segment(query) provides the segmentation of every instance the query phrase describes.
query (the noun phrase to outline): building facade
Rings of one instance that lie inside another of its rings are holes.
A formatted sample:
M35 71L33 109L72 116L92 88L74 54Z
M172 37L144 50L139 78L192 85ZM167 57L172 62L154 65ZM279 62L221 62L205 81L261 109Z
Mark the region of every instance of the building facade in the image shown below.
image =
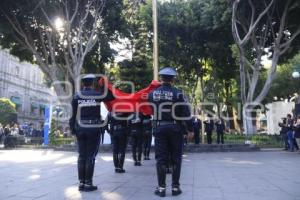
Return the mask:
M9 99L16 104L16 108L18 115L18 124L32 123L34 127L38 129L42 128L44 121L44 113L46 105L51 105L54 99L54 93L45 83L44 79L44 75L37 65L35 65L25 62L20 62L18 58L9 54L8 50L0 49L0 97Z

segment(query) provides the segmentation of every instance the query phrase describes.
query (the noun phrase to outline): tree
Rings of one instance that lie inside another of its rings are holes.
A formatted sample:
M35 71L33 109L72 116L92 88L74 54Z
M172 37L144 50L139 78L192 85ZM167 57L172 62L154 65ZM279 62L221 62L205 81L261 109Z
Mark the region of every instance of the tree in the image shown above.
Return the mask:
M107 17L111 17L111 12L106 9L106 0L77 0L73 1L69 0L53 0L49 1L31 0L32 1L24 0L11 1L5 0L0 3L1 10L0 23L4 27L1 31L1 45L5 48L9 48L13 54L17 54L22 59L36 62L44 73L49 81L53 83L57 81L69 81L73 87L77 83L76 81L82 72L83 65L87 56L94 58L96 53L100 58L101 48L99 41L109 37L113 31L115 32L116 28L111 29L107 28ZM53 84L57 95L65 97L69 90L68 85L60 84ZM118 14L114 14L115 19L110 19L112 24L117 27L116 23L119 19ZM123 5L117 0L114 6ZM109 7L114 3L108 2ZM105 48L107 49L107 42Z
M243 104L243 121L245 133L250 134L255 133L255 128L252 121L252 113L254 108L263 101L270 89L272 81L274 80L277 69L277 65L281 56L288 51L292 42L300 33L300 26L298 22L295 23L295 17L299 17L300 2L295 0L280 1L272 0L265 0L254 3L252 0L243 1L237 0L232 0L232 33L239 52L240 84L241 99ZM261 73L264 70L261 63L263 55L272 60L272 64L267 73L267 77L263 85L262 89L258 91L257 87Z
M7 124L11 124L13 122L17 122L17 113L15 108L15 104L12 103L9 99L1 98L0 99L0 123L1 123L5 126Z
M276 76L273 81L270 90L267 95L263 102L264 103L270 103L277 99L277 100L288 99L297 97L298 94L299 96L299 90L300 80L298 79L293 78L292 75L295 66L300 63L300 53L299 53L294 56L294 57L290 59L285 63L280 64L278 67ZM262 73L262 79L266 80L267 76L267 72ZM262 84L257 87L262 88ZM295 94L298 93L297 95ZM299 99L294 99L297 100Z
M123 15L126 20L127 26L127 34L124 35L130 43L125 48L132 53L132 59L126 59L118 63L119 73L119 77L121 80L132 81L134 84L136 90L146 87L152 80L152 44L151 40L150 31L147 26L147 20L152 21L152 18L148 18L151 11L145 1L141 0L126 0L124 4L125 10L123 11ZM125 91L130 92L128 86L124 88L119 87Z
M184 1L174 0L176 1L166 2L159 5L159 32L160 62L164 65L172 65L176 67L179 73L179 82L189 94L191 100L195 105L200 102L211 101L218 104L223 103L230 104L233 89L231 87L235 85L237 72L237 67L235 61L232 57L230 47L233 41L229 24L231 15L227 2L223 0L192 0ZM214 93L214 95L208 95L208 93ZM196 90L200 88L200 92ZM200 100L198 95L200 94Z

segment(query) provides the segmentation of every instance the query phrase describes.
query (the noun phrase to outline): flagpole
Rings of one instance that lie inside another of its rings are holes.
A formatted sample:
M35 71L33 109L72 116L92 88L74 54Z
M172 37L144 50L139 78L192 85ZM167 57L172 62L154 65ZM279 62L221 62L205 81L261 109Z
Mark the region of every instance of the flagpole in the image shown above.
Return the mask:
M157 0L152 0L153 18L153 76L154 80L158 80L158 36L157 19Z

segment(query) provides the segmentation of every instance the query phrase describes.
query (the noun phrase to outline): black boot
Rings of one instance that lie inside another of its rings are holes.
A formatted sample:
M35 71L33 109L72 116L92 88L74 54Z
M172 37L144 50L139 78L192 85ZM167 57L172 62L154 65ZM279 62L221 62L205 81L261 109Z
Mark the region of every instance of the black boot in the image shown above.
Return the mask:
M124 171L123 167L125 159L125 154L120 154L119 157L119 170L120 168L119 173L125 173L125 169Z
M181 163L177 164L173 164L172 173L172 195L175 196L180 195L182 192L180 188L180 184L179 182L181 171Z
M166 195L166 188L161 187L157 187L154 193L156 193L154 194L161 197L165 197Z
M161 197L165 197L166 193L166 186L165 182L166 176L166 166L162 165L158 165L158 163L156 166L157 170L158 186L155 191L155 194Z
M119 158L118 154L113 154L113 160L116 174L117 173L119 172Z
M85 183L84 188L83 192L84 191L88 192L97 190L99 188L97 186L93 185L92 180L87 180Z
M172 196L177 196L181 194L182 192L182 191L179 186L177 187L172 187Z
M97 186L94 186L92 181L94 172L94 167L95 163L94 158L90 158L86 160L85 171L85 180L84 191L93 191L98 189Z
M78 174L79 184L78 189L79 191L83 191L84 190L85 176L85 160L81 158L78 158Z
M147 148L147 153L146 151L147 159L148 160L150 160L150 148Z
M138 166L142 166L141 165L142 151L140 151L139 153L138 151L138 155L137 162Z
M143 152L144 160L146 160L147 156L147 149L145 147Z
M138 166L137 158L136 153L137 152L133 152L133 154L134 166Z

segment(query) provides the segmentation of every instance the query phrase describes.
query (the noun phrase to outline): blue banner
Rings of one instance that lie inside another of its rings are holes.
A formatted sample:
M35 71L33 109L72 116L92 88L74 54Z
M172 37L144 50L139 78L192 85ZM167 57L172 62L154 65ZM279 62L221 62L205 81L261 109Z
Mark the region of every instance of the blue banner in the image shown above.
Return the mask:
M51 106L50 108L47 104L47 106L45 106L45 112L44 119L45 117L44 128L44 143L42 143L46 146L48 146L49 142L49 134L51 126Z

